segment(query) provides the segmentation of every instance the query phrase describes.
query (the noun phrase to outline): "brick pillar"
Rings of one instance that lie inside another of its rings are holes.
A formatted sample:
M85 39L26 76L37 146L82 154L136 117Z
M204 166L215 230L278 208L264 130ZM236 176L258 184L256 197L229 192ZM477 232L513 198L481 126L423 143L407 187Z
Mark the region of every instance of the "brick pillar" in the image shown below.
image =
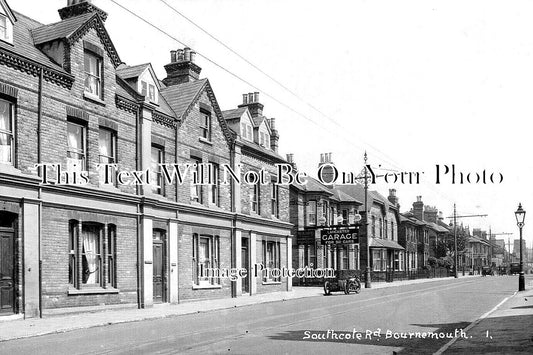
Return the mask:
M257 280L255 277L254 272L253 274L255 264L258 263L257 256L256 238L256 233L250 232L249 246L250 250L250 256L251 262L250 264L252 269L251 270L252 272L250 276L250 295L252 295L256 294L257 290ZM258 275L259 279L259 282L262 282L262 278L261 275Z
M39 273L39 236L40 232L39 225L39 216L41 212L40 207L37 203L28 201L24 198L23 203L23 217L22 217L24 236L24 241L23 245L24 251L24 263L23 278L24 284L23 288L24 292L24 317L29 318L38 317L40 309L39 296L39 288L40 284Z
M291 263L292 259L292 238L291 236L287 236L286 248L287 250L287 261L285 267L287 267L288 270L292 267ZM287 277L287 291L291 291L292 289L292 279L291 277Z
M153 306L153 226L152 219L143 216L142 219L143 247L143 255L144 257L142 270L143 274L143 280L144 288L142 292L142 296L144 301L144 306L145 308Z
M102 240L102 247L100 264L102 267L102 277L101 284L103 288L107 288L107 282L111 282L108 279L108 275L107 270L108 266L107 259L108 247L107 243L108 229L108 224L104 224L104 230Z
M169 252L170 272L169 281L170 295L170 303L178 303L179 299L178 269L178 225L176 221L171 221L168 228L169 232L168 239L168 248Z
M240 230L236 230L233 236L234 240L233 241L234 248L233 252L235 257L235 267L240 269L243 265L242 254L242 233ZM235 288L234 297L242 296L242 284L243 280L241 278L237 278L236 282L232 282Z

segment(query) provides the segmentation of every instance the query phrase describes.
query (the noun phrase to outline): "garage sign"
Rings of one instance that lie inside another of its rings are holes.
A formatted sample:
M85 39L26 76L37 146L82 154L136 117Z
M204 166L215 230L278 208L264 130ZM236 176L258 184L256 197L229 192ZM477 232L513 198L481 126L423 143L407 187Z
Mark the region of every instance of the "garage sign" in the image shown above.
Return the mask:
M351 244L355 244L359 243L358 232L358 228L342 228L338 229L323 229L321 232L321 244L324 245Z

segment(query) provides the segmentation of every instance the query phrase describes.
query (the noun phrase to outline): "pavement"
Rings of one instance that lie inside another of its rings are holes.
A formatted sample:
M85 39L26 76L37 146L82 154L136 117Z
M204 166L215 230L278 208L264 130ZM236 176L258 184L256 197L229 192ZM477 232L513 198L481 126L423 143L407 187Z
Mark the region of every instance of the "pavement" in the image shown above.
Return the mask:
M472 323L465 329L466 337L460 337L453 339L437 352L436 354L498 354L533 354L533 278L526 276L526 287L525 291L517 292L513 295L506 298L492 310L483 315L476 321Z
M172 317L188 314L203 313L211 311L271 302L282 302L286 300L310 297L323 296L323 291L321 287L294 287L292 291L255 295L254 296L182 303L174 305L164 304L145 309L116 309L90 313L70 314L51 316L40 319L24 319L0 322L0 342L15 339L25 338L48 334L59 333L114 324ZM480 319L469 326L467 333L472 338L465 340L461 339L447 344L438 352L451 353L478 352L489 353L514 353L510 350L526 348L529 353L533 353L532 333L533 309L533 279L527 279L526 290L511 297L494 310L486 314ZM442 281L442 278L397 281L390 283L372 283L372 289L395 287L404 285L437 281ZM480 277L476 275L467 277Z

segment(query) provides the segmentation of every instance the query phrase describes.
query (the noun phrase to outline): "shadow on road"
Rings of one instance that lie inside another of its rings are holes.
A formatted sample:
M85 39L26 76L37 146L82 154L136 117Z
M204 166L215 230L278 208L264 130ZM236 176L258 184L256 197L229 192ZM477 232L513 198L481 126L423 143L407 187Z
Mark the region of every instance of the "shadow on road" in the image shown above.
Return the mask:
M354 330L349 330L300 330L283 332L275 334L269 337L271 340L298 341L316 343L339 343L359 345L366 345L390 347L402 348L398 353L410 354L417 353L433 353L453 338L461 335L460 331L468 326L470 322L458 322L460 323L438 324L412 324L412 325L430 329L407 332L395 329ZM360 333L360 339L356 336Z

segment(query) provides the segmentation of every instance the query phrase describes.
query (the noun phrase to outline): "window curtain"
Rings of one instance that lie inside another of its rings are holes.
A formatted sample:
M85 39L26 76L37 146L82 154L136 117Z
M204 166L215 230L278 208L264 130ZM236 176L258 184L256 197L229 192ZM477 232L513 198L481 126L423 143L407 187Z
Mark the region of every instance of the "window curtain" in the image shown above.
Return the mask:
M11 135L12 131L11 122L11 108L9 103L0 100L0 162L7 163L11 163ZM3 132L10 132L8 133L1 133Z
M94 56L86 53L84 63L86 73L85 87L88 92L95 95L99 95L100 75L99 60Z
M67 162L67 171L80 171L83 167L83 154L84 150L83 143L83 127L72 123L68 123L67 126L68 153Z
M83 283L88 284L95 284L99 282L99 276L98 269L99 271L98 258L98 249L99 245L98 241L99 237L97 231L91 229L82 231L83 245Z
M112 158L113 154L112 145L112 135L110 131L101 129L99 132L99 140L100 162L103 163L113 163Z

